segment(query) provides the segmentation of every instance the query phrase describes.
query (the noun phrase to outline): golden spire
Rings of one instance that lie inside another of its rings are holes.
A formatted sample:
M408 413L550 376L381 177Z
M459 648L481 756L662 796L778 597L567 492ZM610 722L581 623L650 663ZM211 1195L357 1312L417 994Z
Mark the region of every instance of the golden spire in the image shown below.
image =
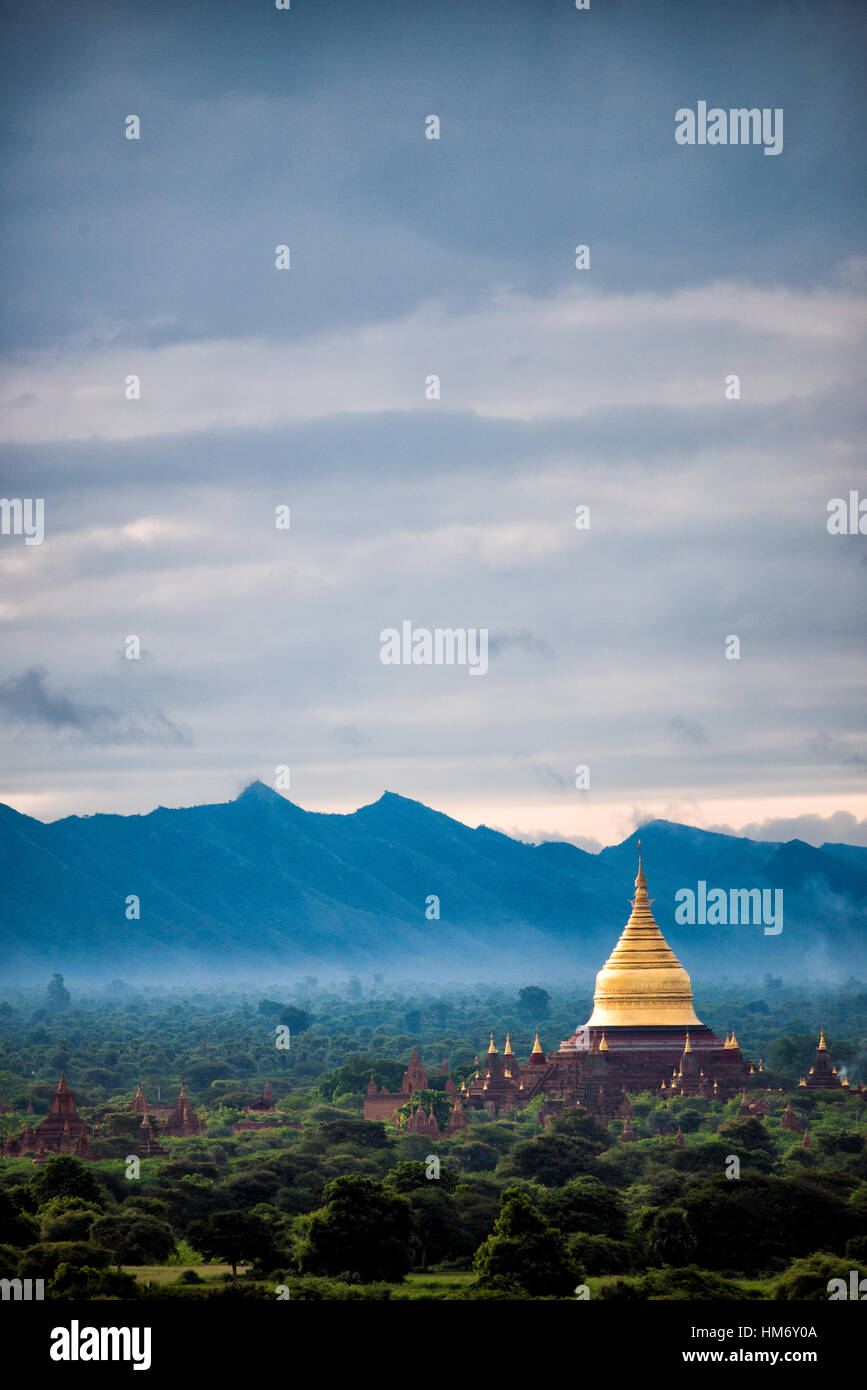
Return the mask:
M510 1041L510 1036L507 1031L507 1035L504 1050L504 1056L514 1056Z
M532 1054L541 1054L543 1050L541 1046L538 1031L536 1031L534 1044L532 1050Z
M694 1012L689 976L665 940L652 914L640 853L631 915L606 963L597 975L593 1011L586 1027L654 1026L701 1027L701 1022Z
M490 1039L490 1043L488 1051L488 1055L496 1054L496 1048L494 1042L494 1037L493 1032L491 1032Z
M824 1037L823 1027L820 1031L820 1038L818 1046L818 1051L827 1051L827 1046Z
M731 1046L728 1028L726 1031L724 1043L724 1048L727 1049Z
M685 1042L684 1053L690 1053L692 1052L689 1034L688 1029L686 1032L686 1038Z
M730 1045L731 1048L738 1048L739 1045L737 1041L734 1029L732 1029Z
M599 1051L605 1051L609 1050L609 1048L604 1032L603 1033L599 1045Z

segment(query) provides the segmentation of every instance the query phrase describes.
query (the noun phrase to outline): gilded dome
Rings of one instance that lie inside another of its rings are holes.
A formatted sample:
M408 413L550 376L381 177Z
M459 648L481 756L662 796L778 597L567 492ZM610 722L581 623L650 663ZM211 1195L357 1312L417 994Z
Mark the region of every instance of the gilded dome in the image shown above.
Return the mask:
M596 978L593 1012L586 1026L596 1028L624 1026L702 1026L694 1011L690 978L665 940L652 914L640 853L632 913L610 956Z

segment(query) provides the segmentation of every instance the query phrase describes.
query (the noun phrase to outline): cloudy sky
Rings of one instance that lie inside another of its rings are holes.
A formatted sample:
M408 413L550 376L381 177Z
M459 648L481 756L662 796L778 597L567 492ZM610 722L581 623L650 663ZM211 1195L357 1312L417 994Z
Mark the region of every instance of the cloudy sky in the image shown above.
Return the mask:
M864 444L867 253L863 240L864 10L857 4L597 1L580 13L566 0L295 0L286 12L263 0L87 0L75 7L18 0L6 7L3 132L5 309L0 330L0 496L45 499L45 542L0 535L0 800L40 818L222 801L290 766L292 799L313 810L349 811L390 790L527 838L569 838L590 847L620 839L652 814L762 837L867 842L864 601L867 536L829 536L828 500L867 490ZM380 632L408 620L415 626L488 629L490 669L382 665ZM784 148L677 145L675 110L698 105L783 109ZM577 765L590 767L590 791L574 788ZM590 269L575 269L576 245L590 246ZM276 246L290 246L291 269L275 268ZM128 115L140 117L141 139L124 138ZM291 508L291 530L274 526L277 507ZM589 506L590 529L575 529L577 506ZM424 137L429 115L440 117L440 140ZM141 399L125 399L129 376L140 377ZM729 376L740 377L740 400L725 398ZM740 660L725 659L729 636L740 638ZM441 398L426 399L425 379L436 374Z

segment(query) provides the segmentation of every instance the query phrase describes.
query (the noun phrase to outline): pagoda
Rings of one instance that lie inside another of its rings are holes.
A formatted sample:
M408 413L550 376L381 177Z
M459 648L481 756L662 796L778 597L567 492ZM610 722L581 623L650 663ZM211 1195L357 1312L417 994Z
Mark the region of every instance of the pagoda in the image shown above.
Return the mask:
M395 1112L410 1101L414 1092L423 1091L429 1089L429 1079L421 1061L416 1047L414 1045L409 1065L403 1075L400 1091L392 1093L387 1091L386 1087L378 1088L374 1078L371 1074L364 1101L364 1119L391 1121Z
M628 1095L646 1091L664 1098L691 1096L728 1100L743 1092L751 1071L733 1031L721 1040L695 1012L690 977L666 941L654 918L638 844L639 859L631 914L609 958L597 975L591 1017L554 1051L546 1055L537 1032L527 1063L518 1062L507 1034L502 1055L498 1051L493 1034L483 1063L476 1057L476 1075L461 1087L458 1125L470 1112L483 1110L496 1118L514 1114L539 1097L538 1118L543 1125L565 1109L577 1105L604 1122L621 1119L626 1140L636 1137ZM387 1120L418 1091L428 1090L428 1081L415 1047L399 1093L389 1093L371 1076L364 1102L364 1118ZM809 1085L841 1085L830 1063L816 1061ZM430 1115L415 1109L405 1127L407 1132L430 1131ZM811 1079L833 1074L831 1081Z
M464 1109L484 1109L497 1117L522 1108L535 1096L545 1096L540 1115L543 1124L569 1106L579 1105L600 1119L624 1118L622 1107L625 1094L645 1091L666 1096L704 1096L729 1100L743 1089L749 1070L734 1033L722 1040L695 1014L690 977L667 943L654 919L641 860L639 843L639 860L631 915L607 961L597 974L591 1018L546 1057L537 1035L528 1064L516 1067L510 1044L500 1059L492 1039L483 1071L471 1084L463 1098Z
M834 1089L842 1087L844 1083L838 1075L837 1070L833 1065L824 1037L824 1030L821 1029L815 1060L809 1071L807 1077L801 1079L799 1085L808 1089Z
M24 1132L16 1138L7 1140L4 1151L7 1156L18 1156L26 1152L46 1154L70 1153L82 1159L93 1158L89 1145L90 1128L78 1113L75 1093L70 1089L62 1072L60 1082L51 1101L49 1113L33 1131L31 1127L32 1102L29 1106Z
M197 1117L182 1080L179 1094L174 1106L165 1102L148 1102L139 1083L132 1105L133 1113L157 1119L161 1136L186 1138L204 1132L207 1128L203 1107Z

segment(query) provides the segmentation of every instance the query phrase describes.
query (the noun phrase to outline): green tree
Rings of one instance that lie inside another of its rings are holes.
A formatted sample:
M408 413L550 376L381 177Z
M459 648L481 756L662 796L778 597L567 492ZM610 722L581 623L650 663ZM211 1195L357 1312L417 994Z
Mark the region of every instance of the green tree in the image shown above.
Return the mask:
M55 1014L69 1009L71 1002L69 991L65 988L62 974L55 973L46 990L46 1000L49 1010Z
M520 1010L526 1016L539 1021L547 1016L549 1011L550 997L547 991L539 987L531 986L523 988L519 991Z
M25 1247L37 1242L40 1233L38 1224L31 1216L19 1209L18 1205L8 1193L0 1190L0 1243L18 1247Z
M412 1212L408 1200L369 1178L357 1176L345 1176L328 1183L324 1191L324 1205L307 1219L307 1230L298 1252L302 1272L331 1275L347 1272L358 1274L363 1281L400 1281L412 1265L413 1253Z
M90 1238L93 1243L113 1255L118 1271L124 1263L135 1265L165 1262L175 1249L175 1238L171 1226L155 1217L134 1210L130 1212L123 1211L118 1215L105 1215L96 1220L91 1228Z
M269 1264L277 1260L270 1230L260 1216L237 1209L212 1213L206 1220L191 1221L186 1232L187 1241L211 1260L223 1260L231 1265L233 1276L237 1275L237 1266L240 1262Z
M71 1155L61 1154L50 1159L32 1178L32 1188L39 1207L55 1196L80 1197L101 1207L104 1205L101 1190L94 1175L85 1163Z
M41 1238L45 1241L82 1240L87 1241L90 1237L90 1231L94 1221L101 1216L101 1210L96 1204L87 1202L79 1197L54 1197L40 1208Z
M96 1299L125 1300L135 1300L141 1296L141 1291L134 1276L118 1271L76 1265L64 1262L58 1265L47 1289L50 1297L57 1299L87 1301Z
M20 1277L39 1277L48 1279L52 1277L61 1264L65 1263L76 1268L88 1267L101 1268L108 1264L109 1257L107 1252L91 1242L73 1241L41 1242L25 1250L21 1257L18 1272Z
M423 1161L407 1160L399 1163L390 1171L385 1180L385 1185L394 1191L403 1194L408 1194L419 1189L452 1192L457 1188L460 1180L458 1174L444 1166L440 1167L438 1178L428 1178L428 1165Z
M627 1221L625 1202L616 1189L606 1186L595 1177L586 1176L567 1182L562 1188L544 1193L540 1198L540 1208L547 1219L564 1232L580 1232L607 1236L617 1241L625 1238Z
M751 1117L735 1118L725 1121L718 1130L718 1138L732 1143L735 1148L741 1151L761 1151L774 1153L773 1141L760 1119Z
M776 1281L772 1295L775 1300L790 1300L827 1302L829 1298L828 1284L831 1279L842 1279L848 1293L851 1260L824 1253L818 1252L793 1262Z
M478 1249L473 1264L482 1285L493 1280L517 1283L530 1297L570 1293L580 1273L560 1231L552 1228L536 1208L528 1194L520 1189L510 1188L503 1192L501 1210L493 1232Z
M689 1262L697 1246L697 1240L690 1227L686 1212L682 1208L674 1207L657 1212L650 1226L648 1234L648 1247L658 1263L680 1266L685 1265Z

